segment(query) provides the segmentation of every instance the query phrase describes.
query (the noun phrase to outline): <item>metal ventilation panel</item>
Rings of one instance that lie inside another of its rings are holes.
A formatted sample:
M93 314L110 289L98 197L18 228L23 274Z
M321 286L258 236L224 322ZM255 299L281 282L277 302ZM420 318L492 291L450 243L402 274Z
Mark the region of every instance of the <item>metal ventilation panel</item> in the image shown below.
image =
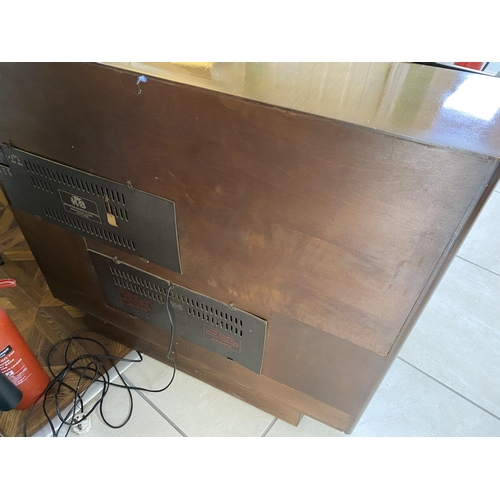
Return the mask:
M175 205L172 201L128 187L124 185L45 159L23 151L2 145L2 149L8 166L0 168L0 176L11 204L14 208L24 211L89 238L95 239L160 265L181 274L175 211Z
M230 359L257 373L261 373L267 323L265 320L199 293L173 283L170 295L170 304L176 334L211 351ZM99 278L107 304L112 307L168 331L170 327L166 304L166 299L170 282L89 249L90 256L95 270Z

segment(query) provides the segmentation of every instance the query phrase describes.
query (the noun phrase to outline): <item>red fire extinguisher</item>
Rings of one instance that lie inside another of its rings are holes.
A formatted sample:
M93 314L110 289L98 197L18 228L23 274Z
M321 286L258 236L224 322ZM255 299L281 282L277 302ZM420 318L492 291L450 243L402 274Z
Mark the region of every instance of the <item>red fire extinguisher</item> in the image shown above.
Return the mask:
M22 398L16 409L26 409L32 406L43 393L49 382L49 378L17 328L4 310L0 308L0 372L12 382L22 393ZM17 286L15 280L9 279L0 280L0 288L13 287ZM42 401L41 397L38 402Z
M484 62L454 62L455 65L467 68L474 69L479 71L483 68Z

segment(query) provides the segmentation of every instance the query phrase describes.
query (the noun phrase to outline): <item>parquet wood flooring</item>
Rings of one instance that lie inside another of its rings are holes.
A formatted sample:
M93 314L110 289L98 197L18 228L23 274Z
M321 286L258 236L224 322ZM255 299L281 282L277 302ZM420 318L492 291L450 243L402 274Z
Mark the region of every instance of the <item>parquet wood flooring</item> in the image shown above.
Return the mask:
M39 360L50 375L47 365L47 355L52 346L57 342L79 330L87 328L84 315L81 311L60 301L53 296L16 222L3 193L0 188L0 252L5 263L0 268L0 279L11 278L16 279L18 287L0 289L0 307L6 310ZM0 412L0 434L6 437L22 436L27 411L13 410L7 412ZM113 356L125 356L131 349L112 341L96 333L85 334L103 343ZM40 404L34 410L28 422L27 435L32 436L47 422ZM97 352L95 347L86 342L80 342L74 346L73 353ZM70 391L66 391L61 399L63 407L71 402L72 398ZM53 369L56 373L63 368L63 361L56 356ZM52 396L48 407L51 418L57 415Z

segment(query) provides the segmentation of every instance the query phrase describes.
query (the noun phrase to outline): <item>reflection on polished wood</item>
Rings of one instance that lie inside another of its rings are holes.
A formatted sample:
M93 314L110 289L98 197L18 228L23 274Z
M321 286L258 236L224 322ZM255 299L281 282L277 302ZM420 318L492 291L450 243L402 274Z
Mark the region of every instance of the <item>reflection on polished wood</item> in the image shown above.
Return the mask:
M11 140L14 146L62 163L175 201L183 275L173 272L95 240L89 240L15 209L14 213L55 297L84 311L101 333L164 360L168 343L168 333L107 306L86 248L117 256L119 260L269 320L262 376L249 371L233 362L177 337L174 351L180 369L295 424L301 412L349 433L354 427L499 177L499 81L485 76L401 63L296 63L216 63L207 67L166 64L121 64L119 68L100 64L8 64L0 66L0 140ZM480 106L468 99L469 93L492 97ZM11 99L21 88L22 100Z
M496 78L417 64L399 63L281 63L235 62L213 63L209 66L188 66L176 63L156 63L106 63L112 66L161 79L207 89L290 110L341 121L429 143L445 145L482 154L500 157L500 138L497 132L500 126L500 79ZM458 97L463 100L463 107L455 108L447 105L447 99L460 90ZM492 110L492 117L473 114L479 103Z

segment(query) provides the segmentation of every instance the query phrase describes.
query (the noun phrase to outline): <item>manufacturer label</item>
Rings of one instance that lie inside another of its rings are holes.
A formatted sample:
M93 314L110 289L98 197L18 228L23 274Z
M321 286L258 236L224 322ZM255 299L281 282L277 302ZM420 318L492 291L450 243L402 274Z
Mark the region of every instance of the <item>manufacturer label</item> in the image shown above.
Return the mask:
M214 328L204 324L204 336L217 343L231 350L241 353L241 341Z
M169 302L172 308L175 309L176 309L182 312L183 311L183 307L182 304L180 304L171 300Z
M16 351L9 345L0 351L0 372L8 378L13 384L17 386L23 383L30 378L31 374L22 359L18 358L16 360Z
M98 210L98 206L96 202L90 199L84 198L79 195L61 190L58 190L60 198L62 202L65 211L72 213L72 214L96 223L102 224L101 218Z
M153 313L153 306L151 301L143 297L141 297L127 290L119 290L120 297L124 305L130 306L141 311L149 313Z

